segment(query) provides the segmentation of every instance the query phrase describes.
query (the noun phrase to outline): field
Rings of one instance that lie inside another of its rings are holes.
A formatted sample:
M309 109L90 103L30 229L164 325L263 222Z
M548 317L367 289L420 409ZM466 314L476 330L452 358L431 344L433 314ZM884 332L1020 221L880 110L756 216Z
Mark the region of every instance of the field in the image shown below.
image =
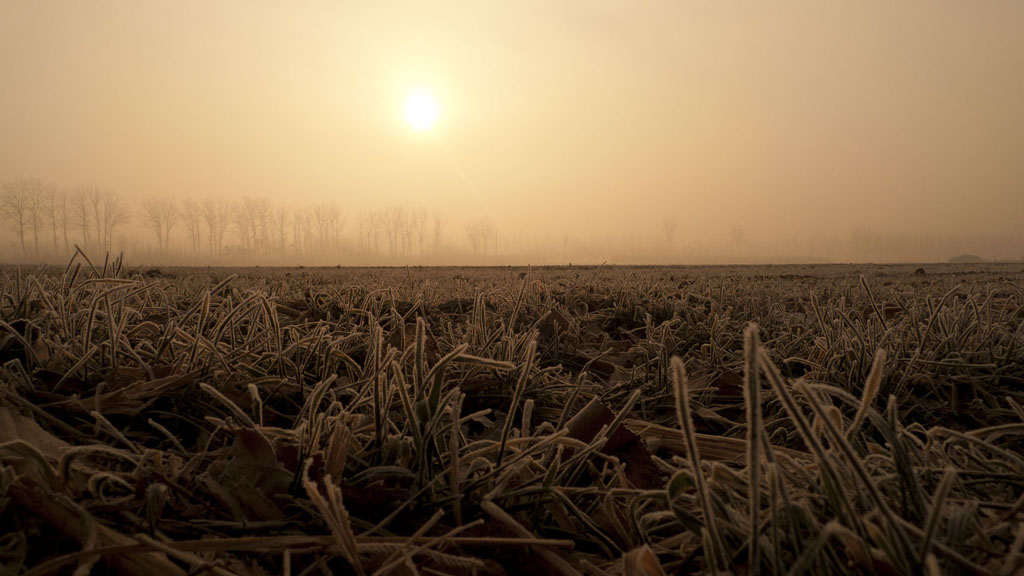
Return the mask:
M1019 574L1024 567L1024 276L1021 264L907 266L471 269L133 269L75 261L66 269L3 269L0 278L0 574L612 574L733 573Z

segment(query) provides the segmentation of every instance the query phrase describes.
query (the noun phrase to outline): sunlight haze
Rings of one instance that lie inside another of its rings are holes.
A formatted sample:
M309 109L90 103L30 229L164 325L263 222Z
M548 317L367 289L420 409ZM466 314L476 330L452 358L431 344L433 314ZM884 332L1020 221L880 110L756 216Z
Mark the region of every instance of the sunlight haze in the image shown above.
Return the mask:
M309 263L473 263L832 261L942 260L965 252L996 260L1024 258L1024 2L699 2L270 2L0 1L0 183L33 178L61 189L95 185L124 196L133 214L113 243L158 246L138 211L145 199L265 198L273 208L337 205L331 257L302 256ZM433 262L428 240L410 241L406 253L370 252L371 215L398 206L439 218ZM186 227L174 225L164 254L188 262ZM285 253L301 227L290 219L274 261L296 261ZM3 254L18 259L10 226L4 226ZM246 245L231 228L224 245ZM198 235L197 259L207 243Z

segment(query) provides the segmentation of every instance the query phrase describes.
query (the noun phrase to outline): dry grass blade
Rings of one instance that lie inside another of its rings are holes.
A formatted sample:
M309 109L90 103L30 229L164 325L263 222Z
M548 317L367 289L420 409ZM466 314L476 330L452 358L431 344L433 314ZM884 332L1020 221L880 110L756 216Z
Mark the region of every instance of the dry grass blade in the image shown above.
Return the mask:
M760 396L760 373L757 363L757 352L759 348L759 326L753 323L747 326L744 336L744 389L747 418L747 472L750 534L748 548L748 557L749 573L753 576L760 572L761 543L760 538L760 496L761 490L760 457L759 450L762 443L762 410Z
M887 322L884 314L876 302L865 277L862 273L860 276L860 284L865 293L868 298L870 304L883 329L884 330L888 330Z
M410 557L410 551L407 549L400 549L384 560L379 568L373 572L374 576L382 576L388 573L405 561ZM437 510L434 515L415 531L411 538L417 538L421 537L435 525L440 521L444 514L443 510ZM424 547L421 544L420 548Z
M84 545L90 536L89 531L96 530L96 547L121 546L132 546L137 542L129 537L105 526L75 504L63 497L46 491L37 484L29 481L22 481L10 486L10 493L18 505L45 520L49 526L65 536ZM128 575L143 574L151 574L159 576L184 576L186 572L170 561L161 553L148 551L137 554L129 554L113 556L110 562L116 573Z
M874 357L869 375L865 384L860 404L853 420L849 428L846 432L846 437L851 440L863 422L880 388L883 374L886 355L884 349L879 348Z
M896 574L955 572L1009 576L1020 571L1023 545L1020 447L1024 417L1024 271L1004 265L980 267L961 285L962 267L930 266L926 277L893 267L693 269L545 268L524 273L491 269L203 269L125 270L106 264L0 271L0 566L16 573L280 573L303 576L325 573L514 574L527 567L546 573L651 574L727 570L737 573Z
M321 495L315 483L309 479L309 470L313 463L311 458L304 464L302 482L307 494L334 535L339 550L359 576L365 574L359 558L355 535L352 529L349 515L342 502L341 490L331 482L330 476L325 476L324 485L327 491L327 497Z
M746 465L748 448L746 439L729 437L698 432L694 436L702 459L724 462L742 466ZM665 450L685 456L689 454L687 440L680 438L679 429L655 424L633 418L628 418L623 421L624 426L645 440L651 449ZM771 445L772 451L782 454L807 466L815 466L813 455L803 451L781 446Z
M449 449L449 482L453 499L453 514L456 525L462 525L462 501L463 495L461 489L460 462L459 458L461 434L460 424L462 412L462 404L466 395L459 393L454 400L452 404Z
M501 466L509 434L514 422L514 418L524 391L529 380L536 352L537 343L535 338L531 336L525 352L525 360L520 369L520 373L517 379L508 411L500 436L498 452L496 459L496 466Z
M707 532L711 548L707 555L708 563L713 572L718 572L726 566L724 545L719 533L709 494L702 470L700 456L696 440L696 433L691 414L689 402L688 377L682 360L674 356L671 360L673 388L676 400L676 413L685 440L700 504L704 517L704 528Z
M217 399L245 426L249 428L256 428L257 426L250 416L243 411L240 407L211 385L202 381L199 385L201 389Z
M932 545L935 538L946 499L956 478L956 470L952 468L948 468L943 475L932 501L925 527L925 536L921 548L920 556L922 563L931 552Z
M863 463L845 437L827 417L824 410L803 381L798 380L794 385L809 401L810 406L817 416L823 423L826 433L848 460L852 468L866 488L877 509L881 512L887 523L891 534L895 536L892 543L895 548L896 557L891 560L905 562L913 558L910 554L911 546L908 536L896 520L896 516Z
M268 553L301 550L327 549L336 545L335 536L285 535L283 536L224 538L213 538L168 542L163 545L173 547L174 551L212 554L235 552ZM360 552L379 549L383 546L394 547L435 543L463 547L471 547L489 551L498 548L523 549L533 547L572 549L574 542L569 540L530 538L488 537L466 537L448 534L444 536L443 542L438 542L438 537L357 537L357 546ZM40 576L53 573L63 566L80 562L84 559L134 555L161 550L148 540L140 540L132 543L89 548L54 558L37 565L27 572L24 576Z
M481 504L481 508L494 519L523 538L533 539L534 535L502 509L493 502L485 500ZM546 549L535 550L539 557L552 572L564 576L582 576L581 572L572 567L566 560Z
M850 500L842 491L839 476L817 434L813 432L812 427L796 402L789 390L783 377L773 362L765 349L761 348L758 355L759 363L776 395L779 399L801 437L811 450L817 460L818 468L826 488L829 492L833 503L843 516L851 522L856 522L859 517Z

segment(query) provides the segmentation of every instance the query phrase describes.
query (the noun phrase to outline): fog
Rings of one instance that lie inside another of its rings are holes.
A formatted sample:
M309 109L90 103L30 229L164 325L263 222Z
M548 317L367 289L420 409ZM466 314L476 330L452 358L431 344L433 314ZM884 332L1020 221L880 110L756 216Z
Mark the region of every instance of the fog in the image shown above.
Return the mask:
M775 3L449 2L264 2L168 3L120 1L68 2L0 1L0 182L3 186L0 259L8 262L65 261L77 244L93 257L118 251L137 264L480 264L936 261L967 253L1000 261L1024 258L1024 34L1024 2ZM420 132L403 117L403 101L417 88L431 93L440 111L435 126Z

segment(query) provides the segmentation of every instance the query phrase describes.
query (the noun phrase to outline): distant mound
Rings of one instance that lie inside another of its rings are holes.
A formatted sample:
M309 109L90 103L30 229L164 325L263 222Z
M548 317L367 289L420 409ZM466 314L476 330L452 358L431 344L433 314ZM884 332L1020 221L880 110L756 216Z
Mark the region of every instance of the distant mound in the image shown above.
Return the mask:
M949 263L956 264L979 263L984 263L984 259L976 255L972 254L962 254L949 259Z

